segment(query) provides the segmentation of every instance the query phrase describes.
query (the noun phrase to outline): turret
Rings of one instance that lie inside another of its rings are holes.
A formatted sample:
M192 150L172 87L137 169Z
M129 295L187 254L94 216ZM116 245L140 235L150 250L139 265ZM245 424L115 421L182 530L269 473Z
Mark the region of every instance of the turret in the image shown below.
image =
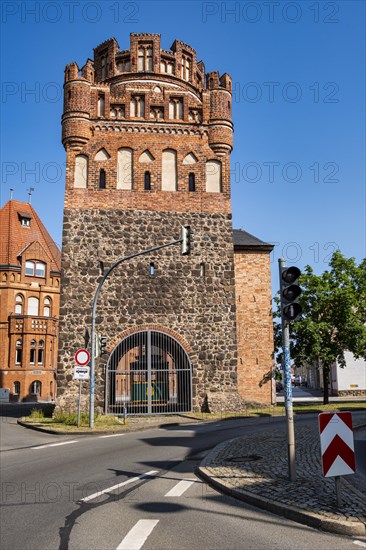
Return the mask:
M231 90L232 86L231 77L226 73L219 77L219 72L211 72L207 74L207 87L210 92L210 108L209 131L209 144L211 148L217 155L221 156L231 152L232 148L232 139L233 129L231 111L231 105L232 95Z

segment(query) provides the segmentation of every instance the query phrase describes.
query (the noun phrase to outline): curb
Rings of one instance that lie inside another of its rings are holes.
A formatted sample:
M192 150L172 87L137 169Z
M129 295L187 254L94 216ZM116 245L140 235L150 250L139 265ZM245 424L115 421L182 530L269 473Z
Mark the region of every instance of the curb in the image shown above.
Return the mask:
M166 422L158 424L153 425L137 426L131 428L125 429L121 429L102 431L92 431L88 432L78 431L66 431L54 430L46 428L25 422L17 418L17 424L25 428L40 432L55 435L69 435L76 436L105 435L121 433L126 434L150 429L161 428L168 426L172 427L177 426L181 426L190 425L190 422L181 422L183 423L175 422ZM191 419L194 420L199 421L196 419Z
M195 470L196 475L220 492L251 505L264 509L276 515L325 531L337 534L352 536L366 536L366 523L357 520L347 521L336 519L326 518L318 514L306 511L299 508L290 507L280 502L255 495L244 490L237 490L227 486L209 473L206 466L210 461L210 456L214 455L216 447L206 456ZM219 446L223 446L222 442Z

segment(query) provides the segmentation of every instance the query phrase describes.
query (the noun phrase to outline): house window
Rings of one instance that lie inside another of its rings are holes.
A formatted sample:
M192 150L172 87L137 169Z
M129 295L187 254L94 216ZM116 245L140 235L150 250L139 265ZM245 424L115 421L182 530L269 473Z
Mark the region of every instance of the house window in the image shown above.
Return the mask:
M17 295L15 299L15 314L18 315L22 315L23 311L23 296L21 295Z
M151 190L151 176L150 172L146 171L144 175L144 189L147 190Z
M40 340L38 344L37 361L38 365L43 365L44 359L44 340Z
M51 315L51 302L50 298L46 297L44 300L43 316L50 317Z
M39 314L39 302L38 298L34 297L30 297L28 300L28 305L27 314L29 315L38 316Z
M35 263L31 261L26 261L25 266L25 274L29 276L34 276L35 270Z
M19 395L20 393L20 383L19 381L15 381L13 385L13 394L15 395Z
M30 364L33 365L35 364L36 354L36 342L33 338L30 342Z
M105 189L106 187L106 173L104 169L102 169L100 170L99 179L99 188L101 189Z
M37 381L32 382L31 387L31 393L32 395L41 396L41 387L42 385L40 381L39 380L35 380Z
M16 352L15 361L17 365L20 365L22 362L22 339L18 339L16 342Z
M194 192L196 190L195 185L195 174L193 173L189 173L189 182L188 180L189 186L188 185L190 193L191 192Z
M38 277L45 277L46 266L45 264L41 262L37 262L36 265L35 275Z

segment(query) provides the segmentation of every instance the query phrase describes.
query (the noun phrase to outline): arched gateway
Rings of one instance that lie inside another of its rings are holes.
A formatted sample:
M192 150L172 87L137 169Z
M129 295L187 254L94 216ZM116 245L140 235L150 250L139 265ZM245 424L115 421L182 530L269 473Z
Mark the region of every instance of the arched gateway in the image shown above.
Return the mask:
M105 410L107 414L124 414L125 410L129 414L156 414L186 412L192 410L192 367L187 353L177 340L162 331L147 330L133 333L122 340L114 349L109 358L106 369L106 381Z

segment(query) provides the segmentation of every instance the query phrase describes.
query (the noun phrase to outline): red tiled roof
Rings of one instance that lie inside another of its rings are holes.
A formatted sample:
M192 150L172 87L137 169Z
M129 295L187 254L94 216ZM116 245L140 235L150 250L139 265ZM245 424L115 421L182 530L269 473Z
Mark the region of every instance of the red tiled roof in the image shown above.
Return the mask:
M15 266L19 265L18 254L25 248L32 243L37 241L44 249L51 259L51 270L60 271L60 251L43 224L31 204L19 201L9 200L0 211L0 265L11 265ZM22 226L20 218L25 217L31 218L30 227Z

